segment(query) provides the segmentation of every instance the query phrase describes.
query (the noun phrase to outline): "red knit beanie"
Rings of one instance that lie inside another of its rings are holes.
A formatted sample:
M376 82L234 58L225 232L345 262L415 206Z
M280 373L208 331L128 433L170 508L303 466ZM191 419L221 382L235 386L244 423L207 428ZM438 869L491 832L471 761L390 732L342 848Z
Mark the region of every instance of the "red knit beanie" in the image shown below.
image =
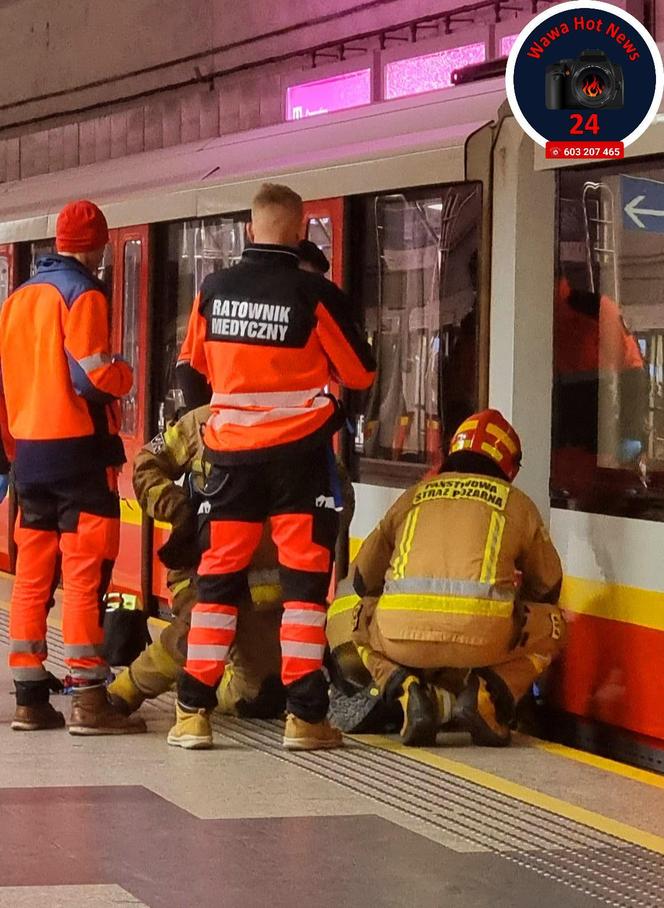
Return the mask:
M60 252L77 253L94 251L103 248L109 240L108 226L104 214L94 203L86 200L80 200L68 204L61 211L56 222L56 250Z

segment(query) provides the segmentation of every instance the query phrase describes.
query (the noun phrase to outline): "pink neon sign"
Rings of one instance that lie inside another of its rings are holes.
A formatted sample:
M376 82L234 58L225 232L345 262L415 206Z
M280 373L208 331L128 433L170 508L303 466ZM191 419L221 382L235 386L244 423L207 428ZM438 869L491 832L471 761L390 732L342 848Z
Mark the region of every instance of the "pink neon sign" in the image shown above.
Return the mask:
M515 34L502 37L500 41L500 55L504 57L504 56L508 56L519 35L518 34Z
M452 86L451 75L454 70L473 64L484 62L486 58L486 46L484 42L449 49L421 56L398 60L385 64L385 98L389 99L422 93Z
M371 69L357 71L292 86L287 89L287 103L286 120L297 120L335 111L357 107L371 102Z

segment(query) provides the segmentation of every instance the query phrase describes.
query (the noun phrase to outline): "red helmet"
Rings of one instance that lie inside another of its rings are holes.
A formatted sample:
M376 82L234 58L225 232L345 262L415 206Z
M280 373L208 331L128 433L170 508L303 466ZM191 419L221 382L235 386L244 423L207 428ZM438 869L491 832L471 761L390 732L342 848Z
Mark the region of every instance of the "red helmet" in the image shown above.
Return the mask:
M511 425L498 410L487 409L469 417L457 429L451 441L449 450L450 454L464 451L473 452L488 457L497 464L510 482L515 478L519 470L522 457L521 443L518 435Z

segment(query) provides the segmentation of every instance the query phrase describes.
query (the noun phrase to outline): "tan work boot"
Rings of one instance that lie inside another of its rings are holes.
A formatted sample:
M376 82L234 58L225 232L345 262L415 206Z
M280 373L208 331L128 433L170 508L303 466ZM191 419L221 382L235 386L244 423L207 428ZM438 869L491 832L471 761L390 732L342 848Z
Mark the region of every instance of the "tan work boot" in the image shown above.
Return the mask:
M125 716L128 716L139 708L146 698L135 684L131 676L129 669L124 669L107 688L108 696L113 707Z
M68 729L70 734L87 736L102 735L113 735L143 733L147 731L146 723L142 718L126 716L111 704L104 685L99 685L80 688L74 691L72 709Z
M344 743L341 732L329 724L327 719L317 723L309 723L292 714L288 714L286 721L283 743L284 748L290 750L305 750L328 749L342 747Z
M55 710L49 702L35 705L17 706L11 728L18 731L27 731L46 730L63 728L65 724L64 714Z
M212 730L210 720L210 711L201 708L195 711L188 711L182 708L179 703L176 703L176 723L169 732L167 739L169 745L181 747L185 749L211 749L213 744Z

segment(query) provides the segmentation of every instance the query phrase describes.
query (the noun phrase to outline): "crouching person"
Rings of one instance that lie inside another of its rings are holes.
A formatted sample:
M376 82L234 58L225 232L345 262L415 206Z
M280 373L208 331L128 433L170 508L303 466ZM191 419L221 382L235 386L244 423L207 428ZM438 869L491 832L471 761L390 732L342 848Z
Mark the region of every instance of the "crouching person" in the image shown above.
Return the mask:
M202 429L210 414L207 406L189 412L140 451L134 462L133 483L138 502L150 517L173 525L171 535L158 554L168 571L167 583L171 596L173 620L161 634L108 688L112 702L126 714L135 711L145 699L157 697L172 687L185 660L191 612L197 599L195 581L200 555L197 538L196 511L202 500L201 491L204 484ZM252 562L249 578L251 598L240 611L237 636L231 656L231 663L218 692L219 706L223 712L243 716L278 717L285 709L285 693L280 680L280 654L279 635L282 607L276 549L266 528Z
M425 480L403 493L362 546L354 564L353 585L361 600L355 612L354 637L360 656L386 700L399 700L403 710L402 740L408 745L434 744L441 711L460 722L478 745L507 746L517 704L561 649L566 627L557 603L562 580L561 563L533 501L511 485L520 467L521 447L517 433L498 411L486 410L464 421L452 439L449 457L439 475Z

